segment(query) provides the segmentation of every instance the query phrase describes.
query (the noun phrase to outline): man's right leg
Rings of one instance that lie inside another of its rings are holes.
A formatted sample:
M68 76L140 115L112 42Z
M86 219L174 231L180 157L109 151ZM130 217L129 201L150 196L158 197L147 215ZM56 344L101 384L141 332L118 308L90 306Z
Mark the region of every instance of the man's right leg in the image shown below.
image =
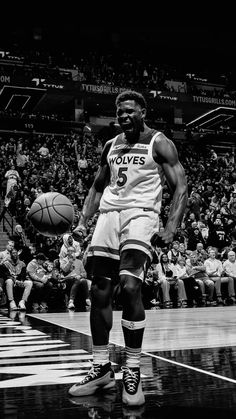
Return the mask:
M9 306L10 310L17 310L17 307L14 300L13 291L14 282L13 281L11 278L8 278L5 283L6 289L7 298L9 302Z
M93 345L93 367L81 382L72 386L69 390L69 394L73 396L81 396L94 394L99 389L109 389L115 386L115 381L114 374L109 361L109 352L108 347L109 339L109 335L112 325L112 296L113 286L111 280L105 277L93 278L91 289L91 300L90 323Z

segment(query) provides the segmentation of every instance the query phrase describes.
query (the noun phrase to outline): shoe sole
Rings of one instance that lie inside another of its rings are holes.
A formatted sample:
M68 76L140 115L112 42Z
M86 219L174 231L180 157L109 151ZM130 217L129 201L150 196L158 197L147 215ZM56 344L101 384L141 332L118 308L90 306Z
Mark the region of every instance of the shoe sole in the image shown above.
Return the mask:
M122 402L127 406L140 406L144 404L145 402L145 397L143 391L141 387L141 383L140 383L137 389L137 392L134 394L133 395L126 392L125 387L123 387L122 398Z
M122 402L127 406L141 406L145 403L145 399L144 395L141 396L137 399L134 398L136 397L135 395L133 396L127 395L129 396L124 395L123 397L122 395Z
M78 397L82 396L91 395L100 390L108 390L114 387L116 384L115 380L112 380L108 383L103 385L95 384L92 387L91 383L88 383L87 387L77 386L75 385L70 388L69 391L68 391L71 396Z

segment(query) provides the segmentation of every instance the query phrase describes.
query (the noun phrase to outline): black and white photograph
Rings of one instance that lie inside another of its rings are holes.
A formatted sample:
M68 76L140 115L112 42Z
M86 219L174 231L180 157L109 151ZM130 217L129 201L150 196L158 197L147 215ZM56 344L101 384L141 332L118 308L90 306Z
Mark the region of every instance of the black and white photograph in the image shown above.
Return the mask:
M157 419L234 418L236 413L236 69L236 30L229 20L211 20L208 26L200 17L197 25L188 18L172 20L168 13L157 15L149 7L150 20L143 14L143 23L128 17L125 3L118 6L125 18L120 20L111 4L108 17L99 18L91 3L91 11L71 7L50 18L42 4L37 4L34 16L16 19L17 14L2 13L0 34L0 419Z

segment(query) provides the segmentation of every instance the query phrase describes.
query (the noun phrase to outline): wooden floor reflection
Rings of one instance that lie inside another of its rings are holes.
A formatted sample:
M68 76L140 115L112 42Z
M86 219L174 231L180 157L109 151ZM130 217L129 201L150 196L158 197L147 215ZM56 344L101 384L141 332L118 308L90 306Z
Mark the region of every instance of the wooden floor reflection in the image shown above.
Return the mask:
M110 338L110 354L117 381L116 391L83 398L68 398L68 389L74 383L82 379L90 367L92 358L92 349L89 325L89 312L28 314L16 312L10 315L2 310L0 317L0 418L16 419L33 418L135 418L167 418L175 416L190 418L202 416L235 418L236 405L236 306L226 307L196 308L146 311L147 326L145 331L141 364L142 381L146 399L145 406L139 409L126 409L121 402L121 366L124 362L124 343L120 325L121 311L115 311L113 326Z

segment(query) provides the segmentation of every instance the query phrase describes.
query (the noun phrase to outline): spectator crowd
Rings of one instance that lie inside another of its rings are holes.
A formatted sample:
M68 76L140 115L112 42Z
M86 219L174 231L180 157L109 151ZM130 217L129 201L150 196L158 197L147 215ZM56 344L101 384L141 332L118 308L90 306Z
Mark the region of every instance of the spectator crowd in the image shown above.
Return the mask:
M12 312L18 308L22 310L44 311L50 309L74 309L87 310L90 305L90 283L86 273L86 254L97 219L97 214L89 221L86 233L77 243L69 233L61 237L45 237L39 234L28 221L27 214L34 199L44 192L57 191L67 196L73 204L75 216L71 231L76 226L84 200L91 185L100 160L101 142L93 134L91 130L86 127L78 133L67 135L41 135L33 134L32 138L24 138L3 136L0 140L0 169L2 181L0 188L2 205L0 218L2 223L7 213L14 219L14 230L9 232L9 241L4 251L0 252L0 287L1 297ZM234 153L218 156L213 149L198 149L192 144L178 142L176 145L188 179L189 198L184 218L177 231L174 242L167 248L153 248L153 260L143 284L143 301L146 308L160 308L205 306L235 304L236 270L236 175ZM164 228L169 212L171 197L168 186L164 184L162 209L160 216L160 229ZM114 298L114 307L119 308L119 302Z

